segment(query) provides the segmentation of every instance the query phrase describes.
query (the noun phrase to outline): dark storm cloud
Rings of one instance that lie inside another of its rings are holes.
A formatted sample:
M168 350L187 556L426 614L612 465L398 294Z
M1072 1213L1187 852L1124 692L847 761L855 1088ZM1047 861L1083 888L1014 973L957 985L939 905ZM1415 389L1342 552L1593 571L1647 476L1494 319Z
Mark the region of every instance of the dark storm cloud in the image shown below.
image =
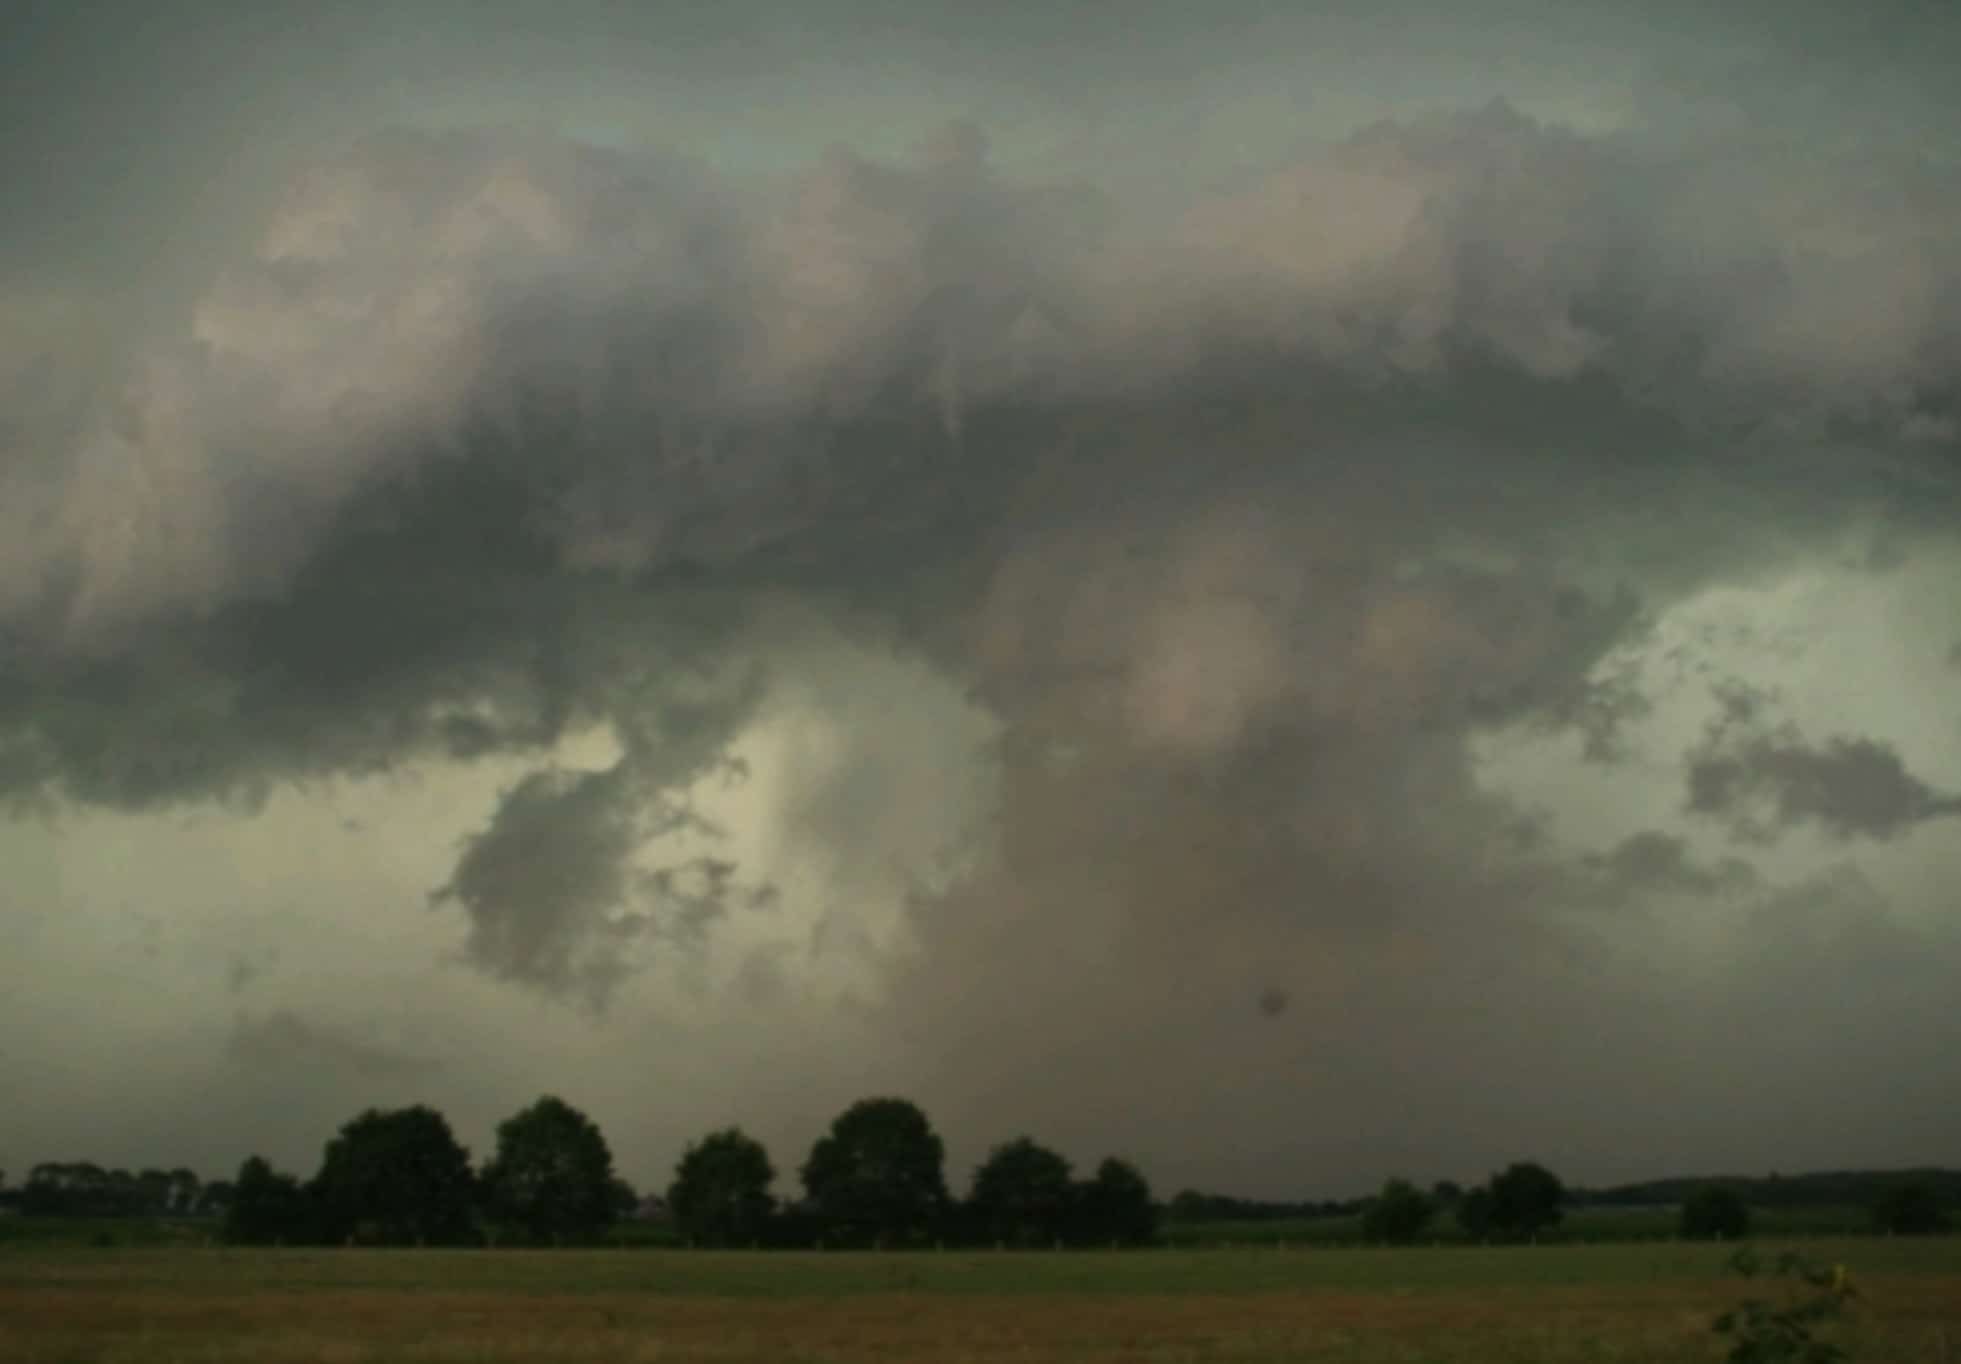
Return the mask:
M704 856L649 870L632 866L635 850L665 836L701 825L690 810L634 786L639 771L629 759L605 771L574 773L550 769L530 774L502 796L489 826L469 840L450 882L431 895L432 903L459 902L471 919L465 957L494 977L561 993L580 994L600 1007L634 962L634 946L650 934L686 944L697 939L733 908L756 908L768 902L769 891L741 884L734 863Z
M1961 814L1961 796L1942 794L1909 772L1896 749L1871 739L1837 736L1813 744L1790 722L1772 723L1767 716L1770 699L1760 694L1731 691L1725 699L1722 713L1687 759L1687 810L1724 821L1736 839L1767 844L1794 827L1812 823L1837 839L1891 839L1931 819Z
M537 772L503 795L491 825L469 841L451 882L432 896L434 902L456 899L473 920L465 951L469 958L494 976L559 989L582 989L600 996L618 979L620 945L637 937L645 922L630 906L628 857L647 835L634 827L638 810L627 794L621 771L575 774Z
M1494 106L1376 126L1221 192L1138 206L1096 186L1032 184L995 167L974 131L955 127L896 165L836 153L780 187L670 159L517 136L385 136L301 177L259 243L201 301L192 331L77 443L55 516L19 527L36 571L9 620L20 647L0 669L0 767L11 793L144 810L440 757L536 756L437 894L463 911L467 958L492 977L571 998L603 996L657 943L749 903L740 868L660 848L761 706L836 636L924 662L999 720L995 815L970 871L912 897L910 950L880 964L904 1076L962 1131L1004 1121L1003 1094L1069 1141L1100 1141L1151 1056L1162 1157L1195 1126L1294 1133L1305 1105L1385 1128L1461 1131L1482 1156L1516 1132L1516 1104L1436 1080L1521 1065L1555 1088L1615 1073L1661 1081L1677 1040L1655 1018L1658 985L1565 914L1606 900L1747 892L1746 874L1644 835L1589 863L1548 852L1529 817L1481 782L1469 741L1502 728L1574 736L1606 762L1646 701L1614 659L1689 593L1800 563L1874 507L1892 511L1902 540L1951 532L1953 447L1924 423L1961 309L1961 199L1953 174L1906 157L1793 163L1627 134L1587 136ZM1737 771L1711 809L1767 798L1778 817L1875 834L1942 802L1872 747L1797 749L1771 733L1700 753ZM859 808L890 797L846 760L830 786L801 794L793 835L877 843ZM550 767L558 739L605 725L622 756L599 773Z
M291 775L380 769L413 755L542 749L580 720L638 727L673 678L755 652L747 620L774 593L883 616L1030 728L1124 727L1129 743L1219 757L1283 732L1320 766L1361 744L1361 769L1441 748L1472 727L1519 721L1578 727L1599 756L1639 699L1593 671L1658 602L1726 560L1779 553L1777 532L1831 522L1830 493L1779 492L1756 454L1721 463L1711 423L1909 414L1898 395L1941 372L1956 270L1937 232L1955 222L1955 187L1933 179L1916 199L1723 192L1717 166L1546 126L1498 107L1374 128L1165 221L1121 221L1087 189L1017 183L992 170L971 128L938 135L909 168L834 157L774 199L675 160L476 135L385 136L298 181L252 260L230 269L197 310L195 346L168 354L80 444L56 527L36 529L48 588L15 622L33 634L0 684L0 754L12 788L126 807L256 793ZM630 755L688 777L725 744L742 710L713 703L685 761L673 722ZM1905 277L1896 252L1776 262L1791 225L1914 244ZM1886 496L1854 456L1817 470L1842 499ZM1668 515L1669 563L1649 573L1633 505ZM1878 290L1826 346L1815 323L1860 278ZM1438 557L1449 536L1501 546L1506 565ZM1736 496L1756 498L1782 522L1736 535ZM1910 311L1885 306L1895 283L1915 286Z
M1631 835L1608 851L1588 858L1587 865L1599 876L1606 891L1615 899L1642 898L1656 893L1704 897L1754 890L1761 883L1754 869L1742 859L1726 858L1712 865L1700 863L1692 856L1686 839L1652 830Z

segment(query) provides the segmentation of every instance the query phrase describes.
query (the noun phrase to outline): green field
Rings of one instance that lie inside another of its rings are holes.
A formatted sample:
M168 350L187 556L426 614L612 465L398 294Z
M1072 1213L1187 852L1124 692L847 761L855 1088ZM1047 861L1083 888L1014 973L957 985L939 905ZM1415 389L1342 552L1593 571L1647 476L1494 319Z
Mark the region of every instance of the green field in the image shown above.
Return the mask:
M663 1251L469 1251L101 1249L18 1246L0 1252L0 1358L11 1364L157 1364L232 1361L707 1361L735 1364L862 1360L1163 1362L1180 1361L1691 1361L1722 1358L1709 1321L1751 1286L1726 1274L1723 1248L1667 1243L1504 1248L1171 1250L1091 1253L739 1253ZM1864 1296L1837 1334L1856 1360L1940 1362L1961 1358L1961 1239L1862 1238L1804 1243L1817 1259L1848 1264Z

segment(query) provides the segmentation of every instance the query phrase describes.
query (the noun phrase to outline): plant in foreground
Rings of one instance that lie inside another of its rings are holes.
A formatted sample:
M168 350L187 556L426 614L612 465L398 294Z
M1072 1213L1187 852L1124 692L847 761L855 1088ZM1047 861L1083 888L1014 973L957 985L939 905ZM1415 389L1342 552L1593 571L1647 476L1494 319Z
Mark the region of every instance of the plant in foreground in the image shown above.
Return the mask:
M1792 1291L1781 1305L1759 1298L1746 1298L1739 1306L1716 1317L1714 1330L1732 1338L1728 1364L1835 1364L1848 1358L1843 1348L1816 1337L1813 1327L1839 1316L1857 1293L1843 1264L1817 1267L1796 1251L1783 1252L1769 1269L1750 1247L1743 1247L1729 1260L1730 1269L1749 1279L1761 1273L1793 1280Z

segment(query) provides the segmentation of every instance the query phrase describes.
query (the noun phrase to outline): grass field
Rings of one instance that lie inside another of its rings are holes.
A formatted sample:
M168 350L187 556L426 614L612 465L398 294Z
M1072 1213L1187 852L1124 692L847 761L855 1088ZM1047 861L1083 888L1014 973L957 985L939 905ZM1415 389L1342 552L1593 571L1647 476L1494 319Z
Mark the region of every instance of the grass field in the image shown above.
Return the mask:
M1709 1246L1650 1244L1511 1248L1159 1250L1122 1253L770 1254L657 1251L96 1250L17 1247L0 1254L0 1359L12 1364L157 1364L259 1361L382 1364L386 1361L714 1361L735 1364L863 1360L1152 1362L1253 1361L1715 1361L1723 1352L1710 1318L1745 1294L1747 1284L1724 1273L1727 1251ZM1848 1263L1865 1296L1838 1334L1855 1361L1961 1362L1961 1239L1863 1239L1804 1243L1814 1257Z

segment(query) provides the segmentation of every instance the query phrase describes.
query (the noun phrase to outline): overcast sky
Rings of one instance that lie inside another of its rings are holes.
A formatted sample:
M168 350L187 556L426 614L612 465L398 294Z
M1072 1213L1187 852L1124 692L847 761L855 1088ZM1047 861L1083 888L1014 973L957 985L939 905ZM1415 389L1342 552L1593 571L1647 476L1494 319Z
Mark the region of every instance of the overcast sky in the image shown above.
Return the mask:
M594 1114L633 1181L663 1186L686 1139L737 1121L768 1141L786 1180L832 1114L868 1093L917 1098L947 1136L956 1185L990 1144L1028 1131L1081 1162L1127 1154L1159 1185L1292 1198L1357 1193L1392 1174L1465 1179L1532 1157L1576 1181L1961 1160L1961 156L1961 26L1938 5L1666 7L1017 3L86 5L14 1L0 14L0 927L0 1168L68 1158L229 1172L251 1151L310 1174L332 1129L364 1106L432 1102L481 1154L498 1119L549 1090Z

